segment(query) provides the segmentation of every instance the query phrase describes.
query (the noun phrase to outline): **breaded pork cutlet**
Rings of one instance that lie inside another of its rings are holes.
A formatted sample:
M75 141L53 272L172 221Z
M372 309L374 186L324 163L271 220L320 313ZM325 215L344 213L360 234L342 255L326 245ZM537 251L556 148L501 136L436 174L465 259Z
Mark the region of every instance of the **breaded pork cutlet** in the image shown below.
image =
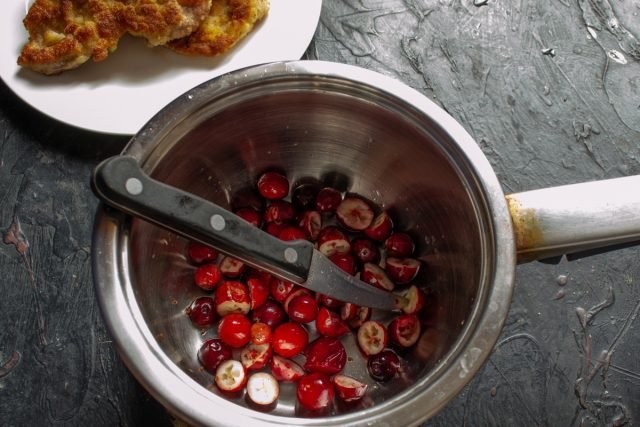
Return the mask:
M85 1L59 0L35 0L23 22L29 34L29 40L23 48L18 60L18 64L44 74L54 74L77 67L91 58L95 61L102 61L116 48L118 41L125 32L114 6L121 6L121 2L90 0Z
M25 27L29 33L29 38L18 59L18 64L45 74L54 74L77 67L88 60L101 61L116 49L119 39L127 32L146 38L150 45L163 44L172 39L186 36L194 31L203 21L210 11L211 0L36 0L29 10L24 20Z
M226 52L251 31L257 23L267 15L270 5L269 0L213 0L209 15L195 32L186 37L170 41L166 46L182 54L202 56L215 56Z
M136 36L144 37L150 46L163 45L171 40L188 36L196 30L210 13L211 5L211 0L128 0L122 14L125 26L128 32Z

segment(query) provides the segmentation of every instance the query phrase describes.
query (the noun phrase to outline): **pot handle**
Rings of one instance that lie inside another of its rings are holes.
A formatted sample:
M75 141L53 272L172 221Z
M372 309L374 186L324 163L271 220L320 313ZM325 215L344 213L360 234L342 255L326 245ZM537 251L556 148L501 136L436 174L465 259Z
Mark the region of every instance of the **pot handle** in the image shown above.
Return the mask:
M569 260L640 243L640 175L629 177L575 184L511 194L506 196L507 203L514 229L518 263L554 258L558 260L565 254Z

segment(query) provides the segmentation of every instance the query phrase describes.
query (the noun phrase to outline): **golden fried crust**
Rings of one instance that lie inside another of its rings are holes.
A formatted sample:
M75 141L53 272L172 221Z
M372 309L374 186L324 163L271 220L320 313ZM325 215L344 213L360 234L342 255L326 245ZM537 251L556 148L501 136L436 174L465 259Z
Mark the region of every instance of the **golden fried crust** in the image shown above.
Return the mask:
M208 15L211 7L211 0L139 0L135 1L129 1L122 11L123 22L128 32L134 35L146 38L149 45L154 46L165 44L171 40L187 36L197 29Z
M209 15L195 32L189 36L166 43L168 47L182 54L189 55L215 56L226 52L251 31L257 22L266 16L270 7L269 0L213 0Z
M121 6L120 2L107 2L103 0L35 0L23 22L29 34L29 40L24 47L18 59L18 64L45 74L54 74L77 67L91 58L96 62L105 59L110 51L115 49L124 29L119 21L117 8Z

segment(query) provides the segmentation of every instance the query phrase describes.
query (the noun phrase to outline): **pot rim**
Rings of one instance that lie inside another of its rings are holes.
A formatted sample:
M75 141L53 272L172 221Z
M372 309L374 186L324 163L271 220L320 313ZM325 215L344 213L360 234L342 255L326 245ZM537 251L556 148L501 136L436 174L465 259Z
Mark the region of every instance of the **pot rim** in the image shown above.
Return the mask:
M204 83L183 94L160 111L133 137L123 152L138 159L147 170L164 154L155 150L158 141L180 125L181 120L215 97L235 88L279 78L296 77L339 79L370 87L400 101L419 113L428 116L448 134L462 152L477 184L483 191L482 198L492 223L486 224L491 233L494 261L483 260L483 280L479 294L485 298L476 302L467 324L453 347L429 374L412 385L407 391L367 409L341 415L308 419L271 415L244 408L212 394L185 373L166 356L146 325L129 279L128 262L128 217L101 204L96 214L93 238L92 263L97 297L105 323L125 364L141 384L174 415L196 425L216 424L216 413L224 413L224 425L246 426L260 422L275 425L294 425L303 426L326 425L338 426L367 424L377 421L389 425L412 425L425 421L444 407L471 380L491 354L509 311L515 275L516 256L512 225L504 194L492 167L474 140L455 119L421 93L390 77L355 66L321 61L288 61L260 65L232 72Z

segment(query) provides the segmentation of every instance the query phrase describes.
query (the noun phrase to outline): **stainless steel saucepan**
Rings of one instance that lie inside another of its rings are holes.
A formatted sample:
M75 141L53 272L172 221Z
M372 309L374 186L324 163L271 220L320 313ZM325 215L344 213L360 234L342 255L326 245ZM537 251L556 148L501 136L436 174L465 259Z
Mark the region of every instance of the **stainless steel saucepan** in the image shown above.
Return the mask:
M411 230L418 243L417 253L426 266L418 281L429 290L428 306L423 317L424 331L416 347L404 356L409 366L401 379L378 385L369 378L352 336L343 340L352 358L345 369L347 373L370 382L368 397L353 407L336 403L329 412L313 416L297 410L293 385L283 385L278 405L268 412L259 412L240 398L223 397L213 384L212 376L201 369L196 356L200 344L215 332L203 334L192 326L183 309L200 293L192 282L193 269L185 259L187 240L152 224L101 205L96 217L92 255L96 289L103 315L124 362L141 383L175 415L194 425L252 425L259 423L278 425L417 425L436 413L466 385L490 355L508 313L517 263L567 254L579 256L585 251L640 242L640 176L505 195L487 159L463 127L422 94L393 79L363 69L332 63L304 61L262 65L223 75L184 94L159 112L130 142L122 153L133 157L151 178L194 194L226 208L252 186L260 173L271 168L285 171L293 183L310 178L361 195L391 211L401 228Z

